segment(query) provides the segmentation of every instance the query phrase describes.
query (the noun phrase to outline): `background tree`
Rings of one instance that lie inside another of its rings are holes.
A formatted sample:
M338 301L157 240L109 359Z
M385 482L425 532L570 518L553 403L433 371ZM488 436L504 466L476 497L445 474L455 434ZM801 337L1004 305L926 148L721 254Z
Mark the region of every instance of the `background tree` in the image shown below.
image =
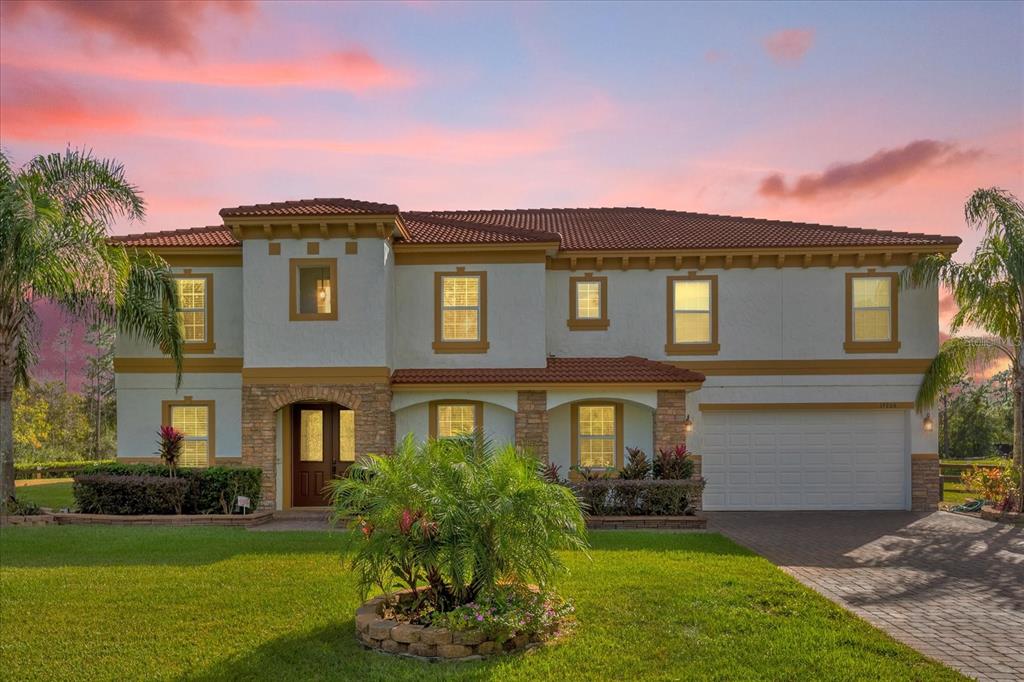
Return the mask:
M1017 468L1024 466L1022 451L1024 443L1024 349L1024 206L1012 193L996 188L976 190L965 204L965 217L970 226L984 232L970 262L959 264L946 255L935 255L924 258L904 273L904 282L913 286L930 285L940 282L949 289L958 308L950 323L950 330L954 335L965 326L982 330L986 336L953 336L944 343L926 371L916 400L918 409L932 406L945 388L957 380L972 363L988 363L1000 358L1008 359L1013 408L1013 443L1014 463Z
M21 168L14 168L5 152L0 151L0 504L6 504L14 495L13 434L13 394L15 382L28 382L28 368L35 362L39 327L33 304L39 298L49 299L71 314L114 322L119 330L157 345L175 359L180 380L182 339L175 286L167 263L152 254L108 244L108 226L115 217L144 218L144 203L137 188L126 180L123 167L114 161L96 159L89 152L70 150L34 158Z
M61 354L63 365L63 383L67 388L68 380L69 358L73 332L70 325L65 324L61 326L52 345L53 349Z
M97 459L104 455L104 428L109 425L109 417L114 414L115 400L114 372L113 365L115 333L113 327L105 321L101 320L91 324L86 331L85 341L96 350L86 358L85 375L87 387L86 397L92 425L93 437L91 452Z

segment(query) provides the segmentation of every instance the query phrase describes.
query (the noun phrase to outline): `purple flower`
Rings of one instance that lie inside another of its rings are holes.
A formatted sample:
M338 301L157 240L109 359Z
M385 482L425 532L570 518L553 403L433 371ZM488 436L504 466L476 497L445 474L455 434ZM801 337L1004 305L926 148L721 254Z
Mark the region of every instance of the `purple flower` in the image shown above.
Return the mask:
M482 622L484 620L484 616L482 615L477 615L476 619L478 622Z

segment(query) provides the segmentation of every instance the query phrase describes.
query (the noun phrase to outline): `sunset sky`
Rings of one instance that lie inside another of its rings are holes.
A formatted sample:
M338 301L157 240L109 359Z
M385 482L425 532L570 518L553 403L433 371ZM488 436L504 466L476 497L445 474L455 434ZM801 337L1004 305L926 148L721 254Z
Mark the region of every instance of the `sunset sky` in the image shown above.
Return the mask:
M149 203L145 225L117 225L118 233L216 224L223 206L318 196L339 196L396 203L405 209L491 208L633 205L964 235L963 258L975 244L963 227L962 202L975 187L996 185L1024 194L1024 3L647 4L577 3L545 4L152 2L148 3L3 1L0 17L0 139L16 162L70 145L121 160Z

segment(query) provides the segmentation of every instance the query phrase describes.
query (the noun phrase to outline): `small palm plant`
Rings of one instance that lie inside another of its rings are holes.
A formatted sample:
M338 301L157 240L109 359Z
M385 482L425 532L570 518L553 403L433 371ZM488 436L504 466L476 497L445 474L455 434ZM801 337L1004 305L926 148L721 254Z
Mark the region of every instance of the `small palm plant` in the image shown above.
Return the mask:
M546 585L564 567L557 550L587 548L585 524L579 501L567 487L546 481L539 473L535 458L511 446L495 448L480 438L433 440L418 445L409 435L392 456L370 456L350 467L348 477L332 482L336 519L349 519L352 541L357 546L351 561L364 595L375 587L388 594L397 587L409 588L417 598L421 587L431 587L423 596L440 612L495 594L504 586Z
M169 468L170 476L175 477L177 467L184 444L184 434L173 427L169 425L162 425L158 432L158 454L165 465Z

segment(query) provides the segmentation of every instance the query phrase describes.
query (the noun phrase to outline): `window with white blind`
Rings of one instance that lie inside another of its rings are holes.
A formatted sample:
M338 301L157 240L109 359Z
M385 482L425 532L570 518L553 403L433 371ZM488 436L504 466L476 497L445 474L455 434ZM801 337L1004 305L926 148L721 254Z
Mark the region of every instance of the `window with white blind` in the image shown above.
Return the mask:
M462 268L453 273L435 273L435 338L433 346L436 352L484 352L488 349L487 336L486 272L467 272Z
M670 354L712 354L718 352L717 275L705 276L690 275L683 277L668 277L667 305L668 313L668 339L665 351Z
M199 275L190 273L175 277L179 309L178 316L181 325L185 350L193 352L213 351L212 275L207 274Z
M213 457L212 402L189 402L185 403L171 403L167 407L170 426L184 435L183 445L178 465L185 467L205 467L210 465Z
M584 277L570 277L570 303L569 318L567 322L568 327L573 330L602 330L608 328L607 297L608 277L596 277L588 272Z
M451 438L475 433L482 428L482 420L483 414L482 403L476 402L438 401L430 404L430 438Z
M572 463L582 468L614 468L622 465L622 405L615 403L585 403L572 405L573 439Z

